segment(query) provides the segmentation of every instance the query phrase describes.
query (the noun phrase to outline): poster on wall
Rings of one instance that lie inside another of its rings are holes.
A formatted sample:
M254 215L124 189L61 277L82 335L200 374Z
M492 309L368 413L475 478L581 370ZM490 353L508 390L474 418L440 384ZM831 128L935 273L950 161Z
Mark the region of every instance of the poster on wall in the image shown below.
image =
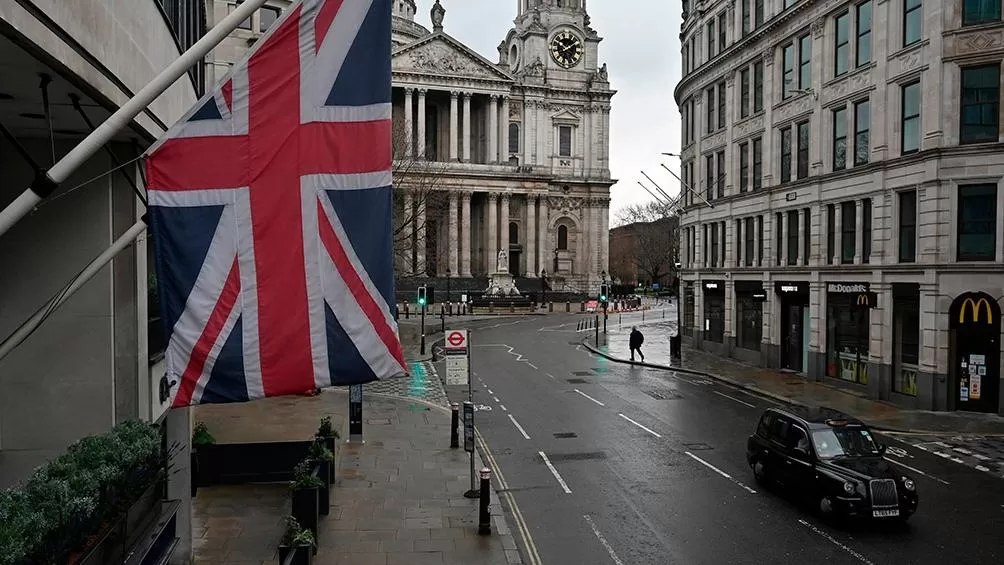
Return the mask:
M969 398L972 400L979 400L981 397L981 376L975 374L970 376L970 383Z

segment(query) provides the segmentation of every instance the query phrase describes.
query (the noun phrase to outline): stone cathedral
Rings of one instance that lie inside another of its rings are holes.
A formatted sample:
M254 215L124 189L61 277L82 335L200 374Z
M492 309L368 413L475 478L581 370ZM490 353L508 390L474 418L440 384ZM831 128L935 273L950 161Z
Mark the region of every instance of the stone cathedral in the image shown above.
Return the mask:
M518 277L539 277L544 273L554 289L593 293L608 266L609 190L613 182L609 169L610 106L612 97L606 66L598 61L601 38L591 26L585 0L518 0L515 23L489 60L450 35L446 6L438 0L431 7L432 31L415 22L416 0L394 0L393 43L393 98L398 228L396 266L399 277L485 278L496 270L500 250L506 251L509 272ZM458 35L476 32L458 29Z

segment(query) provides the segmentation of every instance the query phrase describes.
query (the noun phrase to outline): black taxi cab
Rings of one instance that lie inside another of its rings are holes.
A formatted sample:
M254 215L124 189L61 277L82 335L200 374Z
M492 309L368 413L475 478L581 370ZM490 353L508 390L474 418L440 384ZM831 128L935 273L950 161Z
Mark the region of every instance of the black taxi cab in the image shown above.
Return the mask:
M838 517L907 520L918 508L918 495L915 481L895 468L884 458L886 447L876 442L866 425L844 414L827 409L770 408L763 413L754 432L748 439L747 459L758 483L767 486L780 486L786 491L810 501L824 514Z

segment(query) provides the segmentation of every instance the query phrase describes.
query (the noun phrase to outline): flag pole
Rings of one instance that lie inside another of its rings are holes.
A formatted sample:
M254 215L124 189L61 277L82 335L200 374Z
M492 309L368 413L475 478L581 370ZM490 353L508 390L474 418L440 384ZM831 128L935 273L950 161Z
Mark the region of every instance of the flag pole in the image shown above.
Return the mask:
M105 121L44 174L39 173L29 187L0 213L0 236L6 233L9 229L34 208L36 204L50 195L78 168L99 150L119 131L145 109L193 66L201 62L203 58L244 21L263 5L266 0L248 0L242 3L231 13L115 112Z
M0 361L18 346L44 322L45 318L53 312L107 265L116 255L129 246L145 231L147 224L141 219L131 227L100 255L95 259L63 290L49 301L20 327L0 344Z

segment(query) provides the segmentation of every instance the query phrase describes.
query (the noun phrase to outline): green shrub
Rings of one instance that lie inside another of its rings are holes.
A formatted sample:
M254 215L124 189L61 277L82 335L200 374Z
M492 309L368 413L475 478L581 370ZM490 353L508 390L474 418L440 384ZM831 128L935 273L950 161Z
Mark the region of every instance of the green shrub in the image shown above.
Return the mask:
M159 477L164 464L160 435L151 425L137 421L129 421L118 425L108 433L84 438L70 446L65 453L39 468L23 485L0 493L0 565L20 565L65 562L69 554L82 548L88 538L136 501Z
M208 426L203 422L199 421L194 426L192 444L196 446L201 445L211 445L217 443L214 437L210 432Z

